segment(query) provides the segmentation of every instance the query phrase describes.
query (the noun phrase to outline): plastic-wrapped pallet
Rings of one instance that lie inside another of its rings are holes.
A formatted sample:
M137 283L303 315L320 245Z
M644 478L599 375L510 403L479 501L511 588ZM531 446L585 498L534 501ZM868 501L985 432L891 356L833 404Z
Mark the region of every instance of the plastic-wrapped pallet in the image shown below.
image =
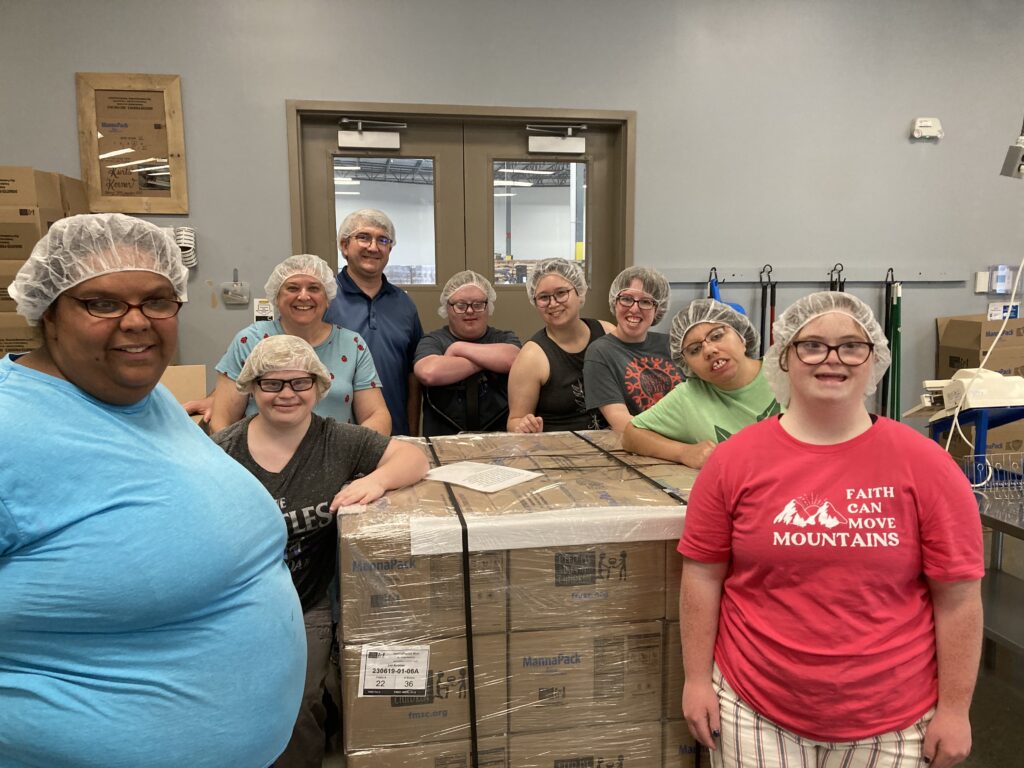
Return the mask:
M468 460L535 471L541 476L492 494L431 481L388 494L359 514L345 515L340 522L341 625L345 749L349 766L472 766L471 745L478 745L476 765L489 767L640 766L683 765L668 758L685 746L666 701L668 653L679 650L668 637L667 606L677 599L678 584L665 584L674 575L666 557L681 533L685 494L697 473L623 453L611 433L453 436L428 441L434 465ZM472 636L473 664L468 663L468 634Z

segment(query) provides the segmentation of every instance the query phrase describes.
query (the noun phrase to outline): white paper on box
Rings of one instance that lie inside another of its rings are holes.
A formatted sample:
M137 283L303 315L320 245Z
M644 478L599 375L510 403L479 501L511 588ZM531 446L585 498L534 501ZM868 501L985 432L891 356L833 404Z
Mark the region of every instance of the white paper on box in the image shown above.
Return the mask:
M465 515L468 530L469 552L545 547L556 541L560 545L580 545L619 541L649 541L678 539L682 533L686 506L638 506L594 507L541 511L492 517ZM462 552L461 526L456 518L422 517L409 520L411 554L419 556Z
M361 651L358 696L426 696L427 691L430 650L429 645L363 645Z
M472 490L490 493L507 489L525 481L542 477L541 473L498 465L469 462L458 462L432 469L426 474L426 479L445 482L466 487Z

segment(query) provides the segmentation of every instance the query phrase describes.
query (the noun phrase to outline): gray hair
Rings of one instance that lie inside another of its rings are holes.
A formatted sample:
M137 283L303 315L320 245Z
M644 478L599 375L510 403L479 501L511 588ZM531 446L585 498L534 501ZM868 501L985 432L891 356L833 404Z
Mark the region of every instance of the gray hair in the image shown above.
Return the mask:
M384 230L393 243L397 242L394 224L388 215L381 210L369 208L365 208L352 212L346 216L339 228L338 237L339 245L342 240L349 238L359 226L369 225Z

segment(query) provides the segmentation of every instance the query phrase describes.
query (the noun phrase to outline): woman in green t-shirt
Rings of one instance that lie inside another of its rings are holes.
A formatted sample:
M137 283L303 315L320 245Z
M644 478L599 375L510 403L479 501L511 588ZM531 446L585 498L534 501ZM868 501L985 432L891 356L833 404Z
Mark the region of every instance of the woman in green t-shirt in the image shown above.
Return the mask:
M673 318L670 336L671 354L688 378L649 409L635 416L624 432L622 443L626 450L699 468L704 464L715 445L749 424L780 412L770 387L761 375L761 361L757 358L760 336L747 317L725 304L712 299L697 299Z

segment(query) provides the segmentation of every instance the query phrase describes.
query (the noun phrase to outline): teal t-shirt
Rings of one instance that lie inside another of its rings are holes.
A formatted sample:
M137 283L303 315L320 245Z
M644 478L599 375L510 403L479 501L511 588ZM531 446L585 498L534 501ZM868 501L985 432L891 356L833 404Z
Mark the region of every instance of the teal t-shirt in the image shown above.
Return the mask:
M691 444L707 440L720 443L744 427L780 412L780 408L768 383L761 370L750 384L735 390L724 390L693 376L677 386L652 407L634 417L631 423L636 427L653 431L678 442Z

